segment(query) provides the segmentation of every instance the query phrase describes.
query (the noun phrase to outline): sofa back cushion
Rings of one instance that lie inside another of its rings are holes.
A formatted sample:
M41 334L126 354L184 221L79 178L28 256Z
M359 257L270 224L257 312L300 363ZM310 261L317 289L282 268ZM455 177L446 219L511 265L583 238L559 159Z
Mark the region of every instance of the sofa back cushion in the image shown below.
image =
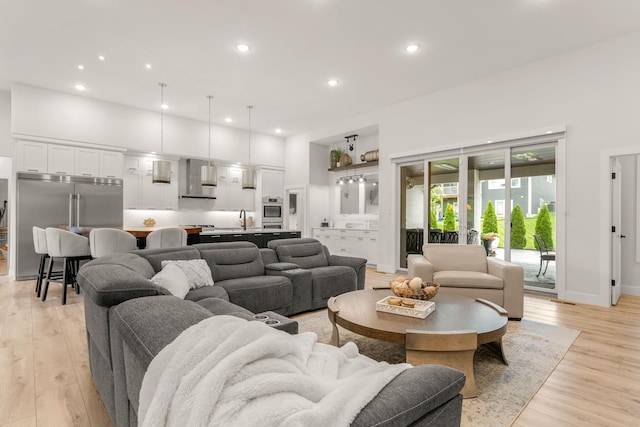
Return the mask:
M136 254L146 259L153 268L156 273L162 270L162 261L169 260L189 260L201 258L200 253L192 247L181 247L177 248L147 249L133 252Z
M487 273L487 256L484 247L480 245L433 244L429 245L424 245L424 257L432 263L434 267L434 271L473 271Z
M314 239L284 239L273 245L277 254L279 262L283 262L297 264L300 268L307 269L329 266L328 260L322 245L320 242ZM288 244L282 244L287 240Z
M248 242L231 242L227 243L218 243L202 244L192 245L199 251L200 255L208 264L215 282L232 279L257 276L261 276L265 274L264 265L258 248L255 244Z

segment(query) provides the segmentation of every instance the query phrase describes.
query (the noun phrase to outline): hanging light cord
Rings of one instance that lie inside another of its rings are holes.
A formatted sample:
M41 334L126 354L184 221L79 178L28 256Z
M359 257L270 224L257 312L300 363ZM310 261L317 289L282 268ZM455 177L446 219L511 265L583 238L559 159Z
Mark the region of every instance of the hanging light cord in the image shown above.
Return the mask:
M247 107L249 110L249 147L248 154L249 152L249 157L248 162L250 166L251 164L251 149L252 131L251 117L252 117L251 111L253 107L254 106L248 105Z
M209 123L209 127L208 148L208 165L210 168L211 164L211 124L212 108L211 101L213 97L214 96L208 95L209 103L209 118L208 116Z

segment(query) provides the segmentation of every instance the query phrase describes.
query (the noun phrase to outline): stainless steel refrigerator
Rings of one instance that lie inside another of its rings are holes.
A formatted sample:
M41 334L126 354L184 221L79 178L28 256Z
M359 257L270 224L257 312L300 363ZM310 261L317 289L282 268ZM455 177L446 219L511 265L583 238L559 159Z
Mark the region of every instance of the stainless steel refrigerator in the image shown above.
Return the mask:
M17 199L17 245L16 274L17 280L33 279L37 276L39 257L34 251L32 227L36 226L41 228L56 227L63 225L81 227L121 227L123 223L123 203L122 180L116 179L91 178L32 174L18 174Z

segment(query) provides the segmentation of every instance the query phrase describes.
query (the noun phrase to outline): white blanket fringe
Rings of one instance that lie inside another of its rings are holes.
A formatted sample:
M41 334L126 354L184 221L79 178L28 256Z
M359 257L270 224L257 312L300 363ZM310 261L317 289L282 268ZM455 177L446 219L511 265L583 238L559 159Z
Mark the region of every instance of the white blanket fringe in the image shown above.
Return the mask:
M143 427L176 426L348 426L359 412L394 378L411 365L378 362L359 354L356 345L350 342L339 348L317 342L317 335L311 332L293 335L274 329L260 322L220 315L208 318L186 330L153 359L144 377L139 400L139 425Z

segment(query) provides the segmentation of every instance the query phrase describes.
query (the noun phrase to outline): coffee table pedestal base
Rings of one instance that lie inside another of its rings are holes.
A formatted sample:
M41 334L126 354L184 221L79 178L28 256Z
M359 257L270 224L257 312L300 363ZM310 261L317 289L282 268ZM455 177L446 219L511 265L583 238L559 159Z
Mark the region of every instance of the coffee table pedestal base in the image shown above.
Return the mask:
M465 373L466 381L461 393L464 398L478 397L473 364L474 354L477 348L477 333L473 331L463 331L442 333L406 330L406 361L412 365L433 364L438 364L457 369Z

